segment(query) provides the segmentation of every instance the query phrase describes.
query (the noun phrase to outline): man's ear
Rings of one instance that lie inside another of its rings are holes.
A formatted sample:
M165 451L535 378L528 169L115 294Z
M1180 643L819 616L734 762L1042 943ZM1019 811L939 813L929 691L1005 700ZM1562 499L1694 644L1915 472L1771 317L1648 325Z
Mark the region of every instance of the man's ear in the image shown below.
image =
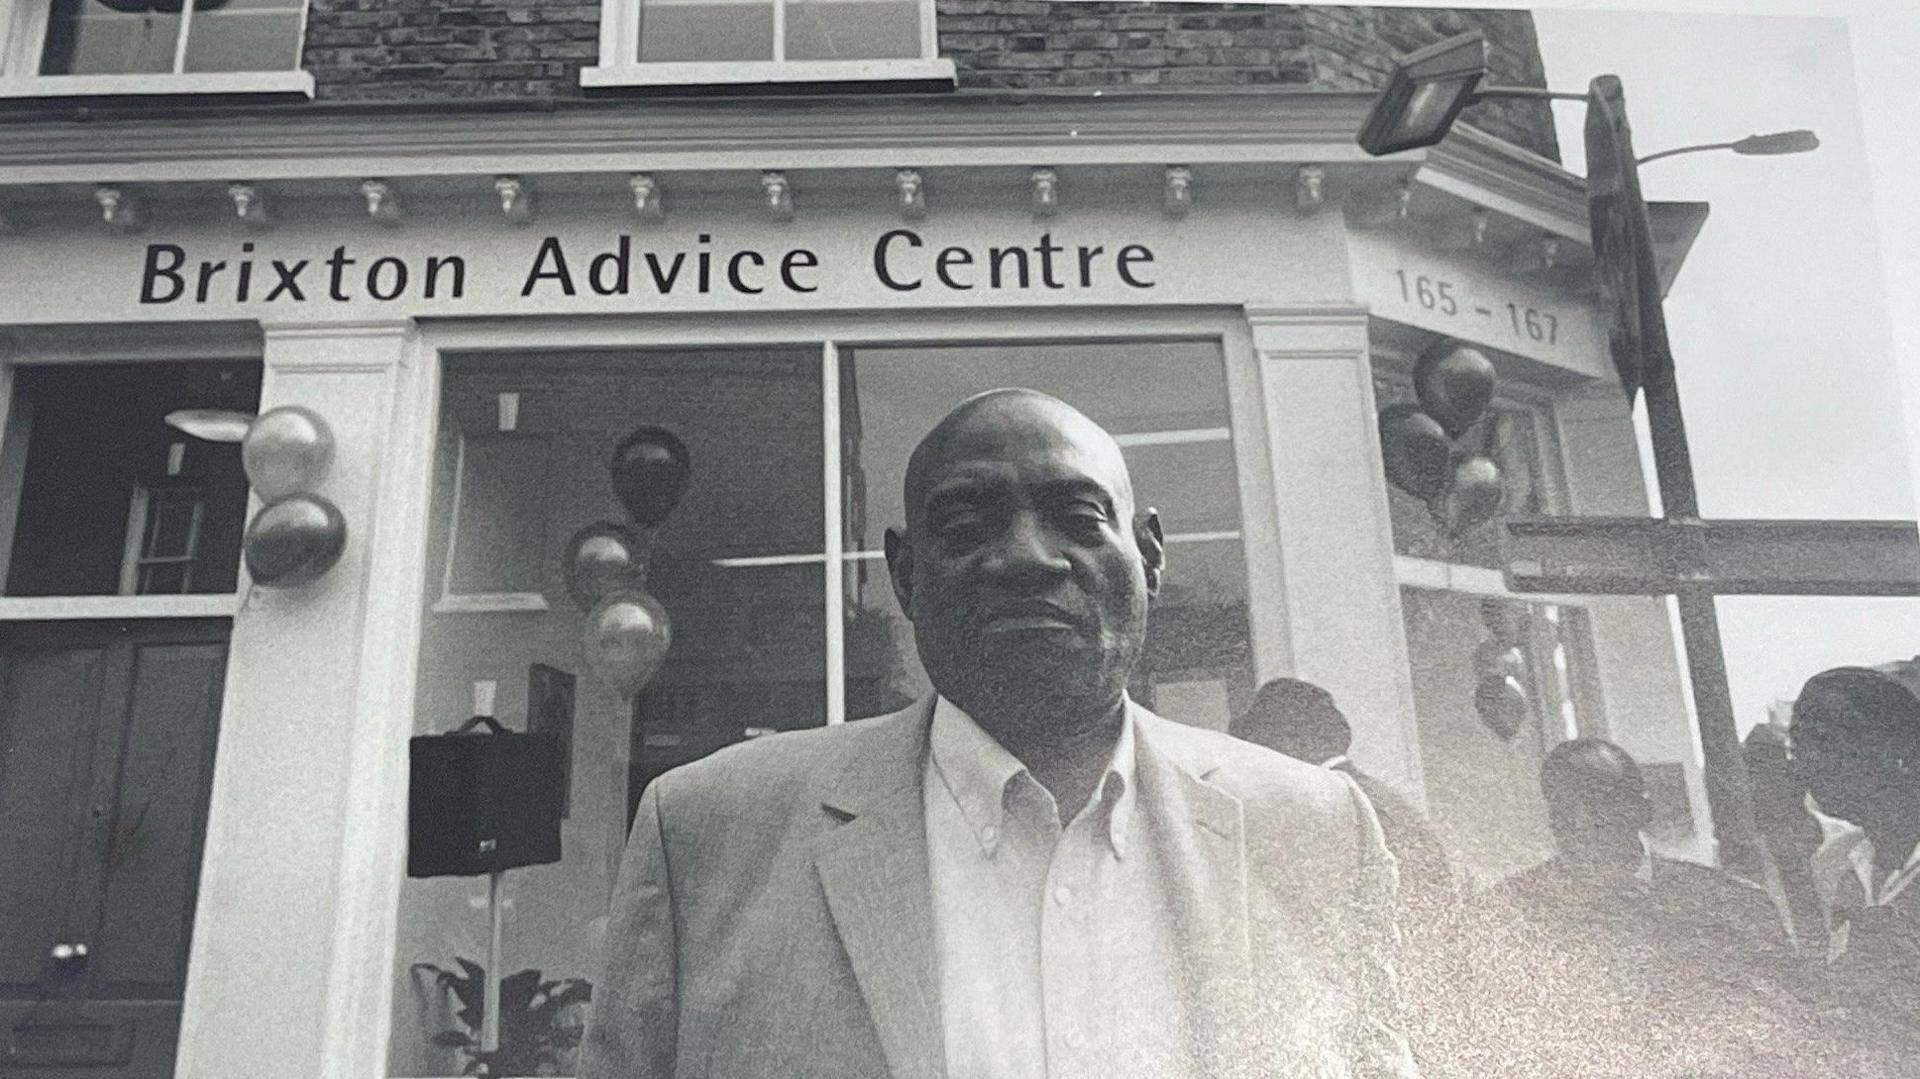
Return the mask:
M909 620L913 620L912 591L913 556L911 544L900 529L889 526L884 533L884 552L890 577L899 607Z
M1156 509L1149 507L1135 517L1134 528L1135 539L1143 560L1149 597L1156 597L1159 592L1166 566L1165 541L1159 517Z

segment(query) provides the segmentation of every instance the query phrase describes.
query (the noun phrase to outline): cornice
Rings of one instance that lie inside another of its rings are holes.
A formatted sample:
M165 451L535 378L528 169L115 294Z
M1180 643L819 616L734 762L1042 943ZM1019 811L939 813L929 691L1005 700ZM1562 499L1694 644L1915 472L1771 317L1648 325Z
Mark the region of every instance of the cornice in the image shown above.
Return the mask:
M1317 92L1116 94L1084 92L907 97L571 103L549 109L314 106L248 110L41 114L25 120L0 116L0 182L38 184L435 175L504 171L532 175L620 169L802 168L1299 161L1333 164L1370 161L1353 141L1372 95Z
M246 107L193 102L160 108L80 108L0 113L0 196L7 187L71 189L103 184L151 185L320 182L509 175L528 177L726 171L1032 167L1323 165L1341 173L1398 169L1417 183L1583 246L1589 241L1583 181L1557 163L1463 124L1439 147L1374 160L1357 147L1356 133L1375 97L1371 92L1225 89L1200 92L1046 91L698 100L648 99L430 104L316 102Z

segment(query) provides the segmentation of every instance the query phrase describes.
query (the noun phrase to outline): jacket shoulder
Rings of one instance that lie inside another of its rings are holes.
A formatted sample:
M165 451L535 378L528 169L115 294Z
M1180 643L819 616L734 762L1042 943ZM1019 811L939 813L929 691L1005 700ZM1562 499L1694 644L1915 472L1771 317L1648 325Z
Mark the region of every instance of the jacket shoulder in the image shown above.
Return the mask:
M1255 806L1283 806L1291 809L1352 815L1353 791L1347 778L1327 768L1308 763L1222 732L1190 726L1143 711L1139 715L1143 730L1156 746L1183 760L1200 778L1223 788Z
M785 814L801 802L826 796L853 763L899 756L903 748L911 746L918 716L913 708L875 718L767 735L739 742L664 773L653 781L659 802L683 815L705 811L722 813L734 819L765 814Z

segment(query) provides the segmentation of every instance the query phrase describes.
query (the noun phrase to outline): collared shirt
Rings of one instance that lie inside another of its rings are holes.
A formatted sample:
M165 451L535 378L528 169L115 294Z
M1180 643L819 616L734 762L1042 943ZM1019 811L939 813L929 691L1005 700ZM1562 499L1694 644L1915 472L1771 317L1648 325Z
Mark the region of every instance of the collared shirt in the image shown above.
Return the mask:
M1037 1079L1192 1074L1176 979L1174 929L1138 806L1134 722L1131 704L1110 764L1085 807L1063 828L1054 796L966 713L943 698L934 707L924 797L947 1067L951 1079Z
M1827 960L1833 962L1846 952L1850 936L1850 912L1856 904L1864 908L1889 906L1920 877L1920 845L1916 845L1903 866L1876 883L1874 844L1857 825L1824 815L1813 806L1809 797L1809 807L1827 835L1810 859L1817 892L1827 913L1830 932Z

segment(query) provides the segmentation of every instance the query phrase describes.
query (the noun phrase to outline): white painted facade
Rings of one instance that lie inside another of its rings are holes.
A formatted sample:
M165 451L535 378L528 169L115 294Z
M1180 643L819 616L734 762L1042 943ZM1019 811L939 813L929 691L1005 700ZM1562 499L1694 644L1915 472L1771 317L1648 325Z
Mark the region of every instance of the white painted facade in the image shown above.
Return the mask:
M833 350L868 343L1215 340L1226 369L1256 677L1299 676L1330 689L1356 723L1355 760L1419 800L1429 796L1401 590L1504 596L1498 571L1396 554L1376 427L1377 394L1436 333L1477 345L1496 357L1504 393L1536 414L1563 513L1638 514L1647 508L1628 410L1612 378L1590 274L1581 181L1548 162L1466 129L1437 150L1372 162L1352 143L1369 96L1319 93L1141 97L1036 95L1026 103L829 103L773 109L680 105L475 115L331 112L299 118L105 120L12 131L0 149L0 201L17 230L0 245L0 360L9 365L154 359L255 358L265 366L260 408L300 403L327 418L339 449L321 490L349 520L347 551L329 575L303 589L207 597L0 598L0 618L232 616L233 635L178 1061L179 1076L375 1076L389 1072L405 854L406 740L415 733L422 627L441 590L429 548L442 377L461 358L576 350L781 344ZM1666 609L1656 599L1545 597L1583 610L1602 707L1580 724L1684 775L1694 823L1670 842L1698 854L1711 834ZM138 194L148 223L135 233L103 228L93 191L101 184ZM226 185L242 179L268 192L274 224L259 230L235 220ZM1034 261L1026 288L987 283L987 250L1022 246ZM626 239L633 257L628 288L595 291L590 263ZM895 169L922 171L929 211L905 221L893 205ZM762 171L785 170L796 206L791 222L761 212ZM1195 206L1177 218L1162 211L1167 165L1192 168ZM1043 220L1029 208L1029 170L1058 169L1061 207ZM493 182L502 175L521 178L534 199L530 221L504 219ZM628 180L650 174L667 192L664 221L637 219ZM369 217L361 183L378 177L400 196L397 224ZM1327 170L1323 203L1302 203L1295 178L1303 165ZM1039 274L1037 244L1061 247L1054 288ZM970 252L947 263L961 287L941 282L935 260L946 247ZM677 252L687 257L671 290L656 277ZM544 253L556 243L568 261L569 291ZM1448 282L1447 302L1424 303L1422 282ZM512 618L509 599L461 617ZM267 295L287 272L305 299ZM697 288L701 253L712 254L707 290ZM343 251L337 293L327 259Z

